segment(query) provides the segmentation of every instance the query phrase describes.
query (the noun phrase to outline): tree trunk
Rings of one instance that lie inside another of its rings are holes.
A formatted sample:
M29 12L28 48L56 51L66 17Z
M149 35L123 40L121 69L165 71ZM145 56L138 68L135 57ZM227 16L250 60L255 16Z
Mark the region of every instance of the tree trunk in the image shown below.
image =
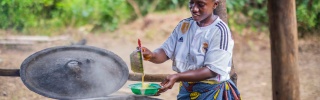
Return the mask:
M297 25L295 7L295 0L268 0L268 4L269 24L270 35L272 64L272 80L273 100L300 100L299 89L299 78L297 68L298 67L297 60L298 52L298 48L297 41L298 43L297 32Z
M221 19L226 23L228 23L227 11L226 4L226 0L219 0L219 5L218 6L214 11L214 13L220 17L220 19Z
M227 25L228 23L228 19L227 14L228 16L227 11L226 4L226 0L220 0L219 3L218 7L214 10L214 13L220 17L220 19L222 19ZM230 77L231 79L235 84L236 86L237 84L237 75L235 71L233 60L232 61L232 68L230 73Z

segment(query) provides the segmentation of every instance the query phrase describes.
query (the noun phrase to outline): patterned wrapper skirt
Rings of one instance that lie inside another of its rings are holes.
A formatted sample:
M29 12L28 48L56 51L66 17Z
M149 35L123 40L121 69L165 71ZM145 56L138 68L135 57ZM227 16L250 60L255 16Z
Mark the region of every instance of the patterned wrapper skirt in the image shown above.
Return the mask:
M222 82L218 83L218 82L211 80L207 80L209 81L193 82L180 82L180 89L179 93L177 97L178 100L241 100L240 94L237 88L233 82L231 81L233 80L229 80Z

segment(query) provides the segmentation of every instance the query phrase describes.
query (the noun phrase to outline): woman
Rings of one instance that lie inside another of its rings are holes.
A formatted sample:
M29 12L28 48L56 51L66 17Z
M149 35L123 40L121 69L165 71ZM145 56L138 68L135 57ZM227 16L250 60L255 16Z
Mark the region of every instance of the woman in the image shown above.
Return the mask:
M218 6L218 0L189 0L189 6L192 17L180 21L170 36L161 47L151 52L148 48L142 47L144 59L154 63L163 63L169 59L173 60L172 69L178 73L170 75L160 84L163 86L158 92L159 94L171 89L175 82L180 81L180 90L177 99L181 100L192 99L204 100L208 99L221 100L236 100L241 98L237 88L231 80L229 74L231 69L232 49L233 51L234 42L231 36L231 33L228 27L218 16L213 14L214 9Z

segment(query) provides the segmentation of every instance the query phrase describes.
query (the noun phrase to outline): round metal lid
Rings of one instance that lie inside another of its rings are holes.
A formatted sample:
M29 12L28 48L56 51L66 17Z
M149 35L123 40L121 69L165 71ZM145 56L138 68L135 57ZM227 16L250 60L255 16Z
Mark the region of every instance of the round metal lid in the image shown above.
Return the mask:
M47 97L58 99L78 99L98 97L105 97L121 88L126 82L128 78L129 74L128 68L124 61L118 56L110 51L90 46L62 46L58 47L54 47L42 50L33 54L23 61L20 70L20 76L23 82L30 90Z

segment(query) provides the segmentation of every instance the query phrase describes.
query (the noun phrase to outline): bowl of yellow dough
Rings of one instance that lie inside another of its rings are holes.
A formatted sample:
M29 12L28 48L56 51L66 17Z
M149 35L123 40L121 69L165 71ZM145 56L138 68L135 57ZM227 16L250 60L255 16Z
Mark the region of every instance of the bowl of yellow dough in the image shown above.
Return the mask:
M159 88L160 88L162 87L158 84L154 83L143 83L143 86L142 83L136 83L134 84L130 84L129 87L134 94L139 95L146 95L150 96L154 95L158 92Z

